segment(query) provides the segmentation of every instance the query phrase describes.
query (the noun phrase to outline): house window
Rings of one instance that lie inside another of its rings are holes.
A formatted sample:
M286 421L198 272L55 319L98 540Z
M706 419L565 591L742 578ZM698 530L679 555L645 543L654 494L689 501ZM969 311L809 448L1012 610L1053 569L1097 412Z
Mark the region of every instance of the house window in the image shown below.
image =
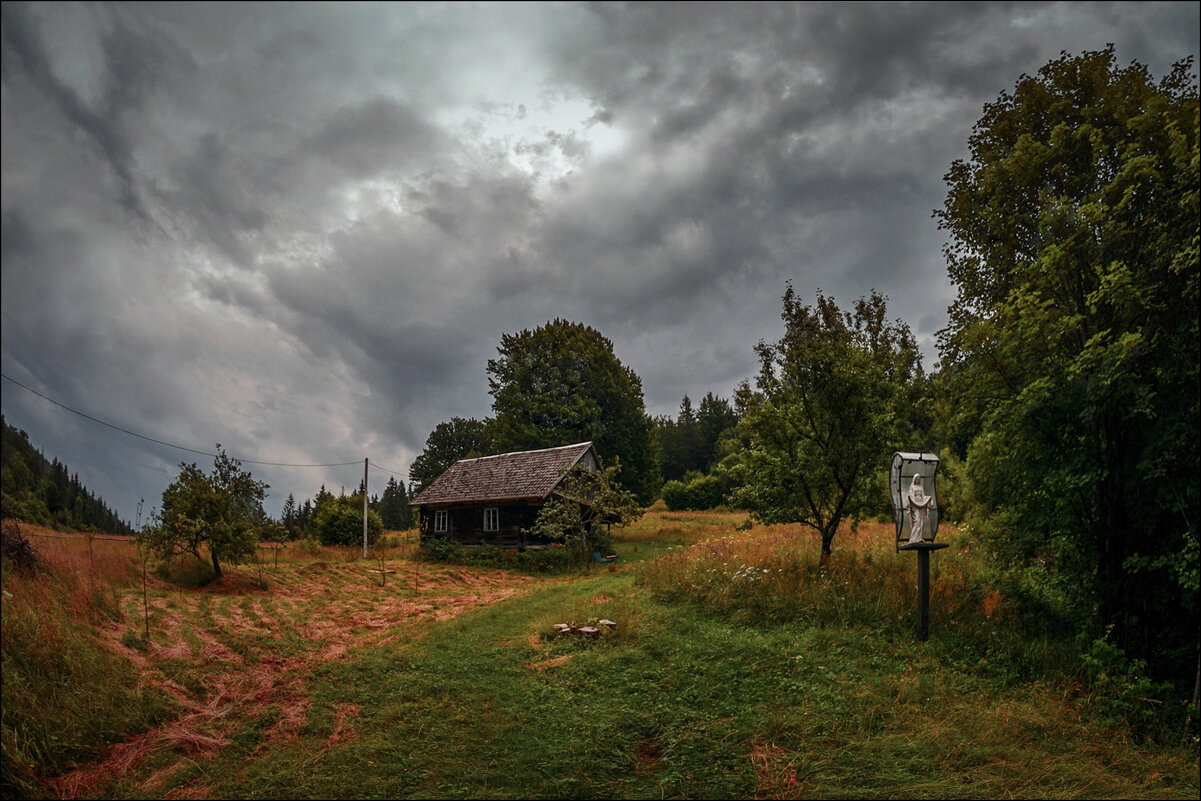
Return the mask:
M437 533L444 533L448 531L449 527L449 514L447 510L436 510L434 518L434 531Z
M484 508L483 526L484 531L496 531L499 529L498 520L498 508Z

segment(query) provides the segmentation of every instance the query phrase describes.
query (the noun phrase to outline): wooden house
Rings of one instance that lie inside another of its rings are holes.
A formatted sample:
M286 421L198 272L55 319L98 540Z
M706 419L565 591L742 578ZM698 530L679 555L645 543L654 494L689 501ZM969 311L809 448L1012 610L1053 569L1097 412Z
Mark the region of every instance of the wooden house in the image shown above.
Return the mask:
M577 466L594 471L599 469L599 459L591 441L567 446L502 454L458 461L414 497L410 504L418 509L421 538L440 537L461 544L494 544L512 548L539 547L549 543L531 540L522 532L534 524L539 511L553 497L568 471Z

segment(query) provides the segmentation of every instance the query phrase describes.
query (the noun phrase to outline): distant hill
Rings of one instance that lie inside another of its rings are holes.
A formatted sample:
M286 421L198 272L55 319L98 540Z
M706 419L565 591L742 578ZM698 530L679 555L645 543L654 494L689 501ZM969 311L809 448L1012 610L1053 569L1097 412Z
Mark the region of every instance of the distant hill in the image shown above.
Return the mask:
M87 530L117 534L134 534L132 527L120 518L100 499L91 494L79 481L78 474L71 475L66 465L56 460L50 461L30 443L27 433L10 426L0 417L3 427L3 438L0 450L0 491L5 516L11 515L25 522L71 531Z

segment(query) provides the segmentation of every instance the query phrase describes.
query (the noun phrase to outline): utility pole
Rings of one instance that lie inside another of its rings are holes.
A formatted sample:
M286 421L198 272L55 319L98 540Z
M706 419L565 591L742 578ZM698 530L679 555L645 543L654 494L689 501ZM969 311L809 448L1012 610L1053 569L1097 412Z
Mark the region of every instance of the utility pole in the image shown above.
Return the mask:
M368 516L368 458L364 458L364 475L363 486L364 490L363 503L363 559L367 558Z

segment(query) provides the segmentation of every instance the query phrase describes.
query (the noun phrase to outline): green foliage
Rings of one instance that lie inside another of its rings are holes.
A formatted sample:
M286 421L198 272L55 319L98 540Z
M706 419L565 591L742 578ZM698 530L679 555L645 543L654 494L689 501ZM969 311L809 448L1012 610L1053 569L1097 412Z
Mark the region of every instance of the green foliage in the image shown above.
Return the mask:
M533 526L524 531L529 536L563 543L580 543L585 554L595 550L606 552L613 546L608 527L614 525L625 527L642 516L642 509L633 493L622 488L615 480L619 467L615 466L596 471L577 465L568 472L558 486L552 499L541 508Z
M682 400L679 415L675 420L665 416L655 419L655 432L658 445L660 472L665 481L686 481L685 477L689 472L709 473L722 456L722 439L735 430L739 419L736 411L728 400L716 396L710 391L702 400L698 409L694 411L690 398L686 395Z
M415 496L458 460L480 456L495 452L486 430L486 423L477 420L455 417L447 422L439 423L427 438L424 451L414 461L410 468L409 476Z
M257 539L257 526L263 517L261 504L268 485L254 479L250 472L242 470L240 462L228 456L218 444L213 473L206 475L194 464L181 464L180 476L163 492L161 510L138 535L139 546L149 548L161 557L168 558L181 552L201 558L202 548L207 550L217 577L222 577L221 561L239 563L254 558Z
M934 214L952 239L944 251L959 294L939 342L951 440L967 444L966 495L971 514L996 551L1015 563L1043 557L1073 578L1080 597L1096 604L1089 620L1092 636L1112 624L1114 642L1164 674L1192 682L1196 655L1198 565L1196 524L1201 494L1196 477L1201 472L1198 292L1199 195L1198 92L1187 60L1156 85L1142 64L1118 69L1112 47L1055 60L986 107L969 141L971 157L951 164L947 202Z
M421 542L421 561L491 568L501 568L536 574L553 574L567 572L573 565L578 567L583 556L578 550L566 547L530 549L504 549L495 545L466 546L457 544L440 537L424 537Z
M532 450L592 440L603 460L621 468L616 480L646 505L655 499L659 482L658 467L654 450L653 423L646 415L640 378L614 356L612 342L590 327L557 319L532 331L503 335L498 358L487 362L494 417L488 428L494 452Z
M721 475L701 475L694 473L685 475L685 481L667 481L660 492L668 510L701 510L712 509L725 503L728 484Z
M1108 639L1110 631L1105 636L1091 641L1083 633L1076 638L1080 650L1078 679L1083 689L1083 704L1090 717L1106 726L1125 726L1137 738L1163 742L1172 742L1178 739L1188 724L1196 736L1197 721L1188 715L1188 707L1181 704L1171 682L1157 682L1148 677L1146 661L1130 658Z
M71 475L67 467L56 459L50 461L30 443L26 433L3 422L3 438L0 450L0 485L4 507L8 513L25 522L52 527L66 531L84 530L126 535L134 534L133 529L82 485L77 474Z
M815 308L800 303L790 283L783 298L785 333L779 343L760 343L756 349L762 364L754 393L745 382L736 395L744 411L742 424L750 442L739 471L745 484L734 491L734 501L765 523L799 522L820 532L823 558L829 556L833 538L842 519L879 510L888 496L881 484L891 453L912 437L907 412L918 402L922 384L920 354L907 324L886 322L886 299L876 293L856 301L853 313L843 313L832 299L818 293Z
M316 531L321 545L358 545L362 543L363 533L363 500L361 494L338 498L323 505L316 519ZM367 532L368 546L373 545L383 529L383 523L380 515L369 508L367 515Z
M389 481L381 497L374 507L380 517L383 527L388 530L407 530L414 526L413 509L408 503L409 499L403 482L399 482L393 475Z
M316 539L310 536L306 536L296 540L296 546L299 552L308 555L315 555L321 552L321 543Z

